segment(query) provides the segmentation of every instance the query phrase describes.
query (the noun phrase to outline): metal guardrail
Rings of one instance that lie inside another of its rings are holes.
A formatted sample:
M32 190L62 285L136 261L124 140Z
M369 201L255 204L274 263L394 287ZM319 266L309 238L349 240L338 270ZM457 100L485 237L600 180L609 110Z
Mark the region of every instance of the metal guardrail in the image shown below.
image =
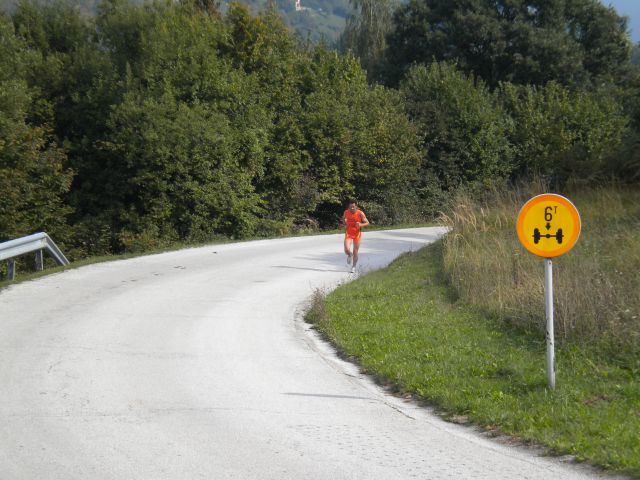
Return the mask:
M50 237L46 233L43 232L0 243L0 261L7 260L8 266L8 270L7 274L8 280L14 280L15 276L15 257L36 251L35 256L36 269L40 271L44 269L43 252L45 249L54 259L60 265L67 265L70 263Z

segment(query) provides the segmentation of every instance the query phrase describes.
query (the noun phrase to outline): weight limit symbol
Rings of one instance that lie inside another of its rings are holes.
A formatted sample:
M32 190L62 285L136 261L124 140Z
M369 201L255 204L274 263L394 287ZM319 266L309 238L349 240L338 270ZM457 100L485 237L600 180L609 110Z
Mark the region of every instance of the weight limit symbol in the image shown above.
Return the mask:
M553 235L548 233L543 235L538 228L535 228L533 235L534 244L538 244L542 237L548 239L555 238L558 244L562 244L563 239L564 237L563 232L561 228L557 230L557 232Z
M555 234L545 233L547 234L542 234L538 228L535 228L533 235L534 244L538 244L542 238L548 239L555 238L558 244L562 244L562 242L564 237L563 233L562 228L558 229ZM557 212L558 206L549 206L545 207L544 212L544 219L547 223L546 224L546 229L548 232L551 228L551 223L550 223L553 219L553 215L558 213Z

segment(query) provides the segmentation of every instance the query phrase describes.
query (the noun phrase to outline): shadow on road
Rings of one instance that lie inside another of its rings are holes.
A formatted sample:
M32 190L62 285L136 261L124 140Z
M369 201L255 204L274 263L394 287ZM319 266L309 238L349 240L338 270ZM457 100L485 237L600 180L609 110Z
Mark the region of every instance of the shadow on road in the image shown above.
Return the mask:
M334 272L343 273L347 270L345 269L325 269L306 267L299 267L280 265L275 265L270 268L282 268L286 269L305 270L323 272Z
M376 400L370 397L352 396L346 395L324 394L301 393L287 392L282 395L292 396L311 397L341 399L369 400Z
M371 232L374 233L382 233L386 236L391 237L396 237L416 240L418 241L430 243L435 241L443 236L439 233L423 233L403 232L399 231L389 230L390 231L378 232Z
M367 238L367 234L364 235L360 252L361 259L359 263L366 271L370 265L377 264L376 258L388 257L389 252L414 252L422 248L427 244L432 243L442 236L438 233L425 233L390 231L384 232L371 232L371 237ZM350 267L346 264L346 258L343 252L343 245L341 240L335 243L335 251L303 254L291 258L300 266L286 265L275 265L271 268L315 271L320 272L335 272L340 273L347 272ZM314 266L303 266L307 262Z

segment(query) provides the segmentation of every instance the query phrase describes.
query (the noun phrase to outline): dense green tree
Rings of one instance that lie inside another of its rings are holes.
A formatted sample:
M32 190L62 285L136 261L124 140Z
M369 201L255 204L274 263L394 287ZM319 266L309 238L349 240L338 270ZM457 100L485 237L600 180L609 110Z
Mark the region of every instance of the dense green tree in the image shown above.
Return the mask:
M451 190L463 185L490 185L494 182L508 177L513 169L513 149L507 139L514 125L499 104L494 94L490 93L482 81L466 75L449 63L433 63L428 67L420 65L411 68L400 87L406 99L408 112L423 136L422 186L427 192L438 186L446 190Z
M367 72L370 80L378 78L386 47L386 38L392 27L392 14L398 4L398 0L349 0L354 11L347 19L345 29L340 39L340 46L343 51L351 50L361 61L363 67Z
M604 90L594 92L572 91L552 81L545 86L517 86L506 84L501 85L501 95L509 112L514 118L516 127L510 138L516 149L516 162L518 173L528 175L535 174L545 176L560 184L568 179L594 179L608 170L607 163L619 149L628 123L620 105L611 93Z
M112 137L114 152L121 161L120 169L127 173L125 183L119 186L120 197L127 200L124 209L118 213L124 230L120 237L127 247L127 236L158 236L166 240L186 239L202 240L210 237L214 232L238 236L252 234L256 216L260 211L260 202L252 187L253 171L244 161L245 147L227 116L201 103L191 105L177 101L172 91L168 88L160 99L149 98L142 100L133 95L119 106L112 117L113 131Z
M605 7L597 0L412 0L398 9L394 17L395 28L388 40L388 77L390 82L397 82L413 63L429 63L433 61L454 60L463 71L477 75L494 88L501 80L521 84L543 84L552 80L568 85L582 85L598 77L620 78L628 64L630 47L625 18L618 16L612 8Z
M123 102L113 108L109 122L110 132L104 145L104 153L109 162L112 178L126 180L106 184L103 195L112 206L122 198L125 204L118 209L116 221L125 248L132 239L158 236L167 239L204 239L216 232L239 236L250 235L261 207L261 200L254 190L254 182L262 173L267 119L253 94L257 89L256 79L235 68L217 53L226 38L221 20L187 6L171 7L156 4L145 7L144 30L134 36L139 39L137 63L132 65L125 78L126 90Z
M220 14L221 0L180 0L184 3L189 4L203 12L209 15L219 16Z
M31 125L28 121L29 113L33 107L33 93L29 88L26 80L29 70L41 62L41 58L36 52L30 51L25 43L15 36L13 25L0 16L0 193L0 241L26 235L39 231L46 231L62 242L68 239L66 219L71 209L63 202L70 186L71 172L66 166L66 154L59 146L46 125Z
M89 83L95 75L93 71L83 74L81 63L95 62L100 55L95 46L93 29L89 21L82 16L78 8L68 0L58 0L42 5L34 0L22 0L17 6L13 19L16 31L29 47L42 55L43 61L29 71L29 83L37 92L40 108L34 112L36 122L46 122L55 125L56 131L60 138L73 137L73 123L77 121L83 123L84 118L78 118L79 111L73 108L74 101L71 97L73 92L77 99L88 86L81 83ZM83 59L73 59L78 52ZM67 118L59 118L67 113Z
M292 36L283 30L283 22L269 13L252 19L244 8L237 7L226 17L232 24L233 58L246 57L240 63L246 71L254 73L260 80L264 105L271 118L270 139L265 160L265 172L257 186L269 206L270 217L279 219L317 214L317 207L324 212L339 211L345 197L356 193L361 200L373 202L384 216L392 215L384 209L394 203L384 196L392 189L406 191L416 172L416 136L404 113L397 105L397 100L386 89L369 89L361 68L352 55L342 57L318 45L310 53L296 48ZM260 51L247 56L244 44L261 46Z
M309 173L317 185L319 208L325 212L330 211L340 213L346 196L356 195L363 204L369 203L374 204L381 217L395 217L393 195L401 191L406 195L407 201L411 200L419 159L417 152L418 138L414 128L410 125L398 99L385 89L368 87L365 74L356 58L351 55L342 56L322 48L317 48L314 54L310 74L306 79L303 88L305 114L303 120L306 142L305 148L311 160Z
M306 149L311 157L310 171L317 184L321 202L340 205L347 196L354 194L350 180L353 174L353 155L350 149L351 132L358 127L355 117L362 112L354 106L358 96L354 92L366 82L363 72L354 57L341 57L335 52L320 48L315 51L310 74L303 85L304 107L303 125L305 129Z
M69 0L59 0L49 3L41 3L35 0L20 0L13 15L13 19L16 26L16 32L26 41L29 46L38 50L45 55L54 52L67 53L75 50L90 41L93 31L92 26L82 14L77 4Z
M253 76L258 83L254 95L268 117L267 142L265 146L264 171L255 183L256 189L268 206L265 217L274 221L287 221L307 215L315 209L317 202L315 186L307 173L311 160L304 148L305 142L302 121L302 95L300 89L300 76L309 68L309 55L298 47L294 37L275 10L269 10L256 17L252 16L246 7L234 3L225 19L230 31L230 40L225 52L240 69Z
M432 213L424 209L425 201L432 202L434 198L420 198L418 190L422 183L419 176L421 164L420 146L421 136L417 127L409 119L404 109L404 101L398 92L388 90L379 85L374 88L364 90L360 100L360 107L364 115L353 136L355 154L353 183L356 196L377 223L411 222L419 218L424 218Z
M328 226L338 218L346 197L356 195L376 222L402 221L424 212L424 204L435 205L432 196L468 183L483 185L508 176L512 169L511 120L484 85L448 64L413 70L401 93L379 86L370 86L358 58L351 54L341 55L322 45L301 44L273 7L257 15L235 2L222 14L201 1L150 2L140 6L121 0L104 0L94 20L63 2L58 9L23 2L13 18L19 47L20 91L25 99L5 137L27 132L40 141L13 158L33 166L37 157L58 158L49 191L63 219L70 206L75 210L71 218L75 242L88 252L146 248L177 240L205 240L218 233L238 237L279 233L312 216ZM46 176L24 167L32 181ZM69 164L75 174L68 196L70 177ZM65 151L56 146L64 141Z
M112 184L112 176L117 177L117 171L111 171L98 144L105 141L110 108L122 95L119 76L109 51L105 49L106 43L99 39L93 19L86 17L72 2L61 0L44 5L26 0L19 4L13 17L16 28L26 43L42 55L43 61L29 69L28 82L33 90L37 94L30 118L32 122L49 124L60 141L64 143L68 156L68 162L75 174L68 200L74 212L70 219L74 225L74 236L76 245L85 251L101 252L109 248L112 243L109 233L112 227L107 211L115 206L107 206L103 192L106 185Z

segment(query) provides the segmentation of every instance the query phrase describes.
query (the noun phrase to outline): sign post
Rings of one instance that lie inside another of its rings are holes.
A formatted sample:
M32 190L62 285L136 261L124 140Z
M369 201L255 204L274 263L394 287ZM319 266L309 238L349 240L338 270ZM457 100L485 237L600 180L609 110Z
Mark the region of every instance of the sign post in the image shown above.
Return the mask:
M576 208L569 200L562 196L554 194L544 194L534 197L525 203L518 216L516 229L520 241L527 250L535 255L544 258L545 270L544 278L545 296L545 312L547 324L546 332L547 348L547 369L548 385L550 389L555 389L555 366L553 288L552 259L565 253L573 247L578 239L581 227L580 217Z
M545 293L545 300L546 328L547 354L547 369L548 385L551 390L555 389L555 355L554 332L553 290L552 259L548 258L545 258L545 271L544 275L545 279L544 283Z

